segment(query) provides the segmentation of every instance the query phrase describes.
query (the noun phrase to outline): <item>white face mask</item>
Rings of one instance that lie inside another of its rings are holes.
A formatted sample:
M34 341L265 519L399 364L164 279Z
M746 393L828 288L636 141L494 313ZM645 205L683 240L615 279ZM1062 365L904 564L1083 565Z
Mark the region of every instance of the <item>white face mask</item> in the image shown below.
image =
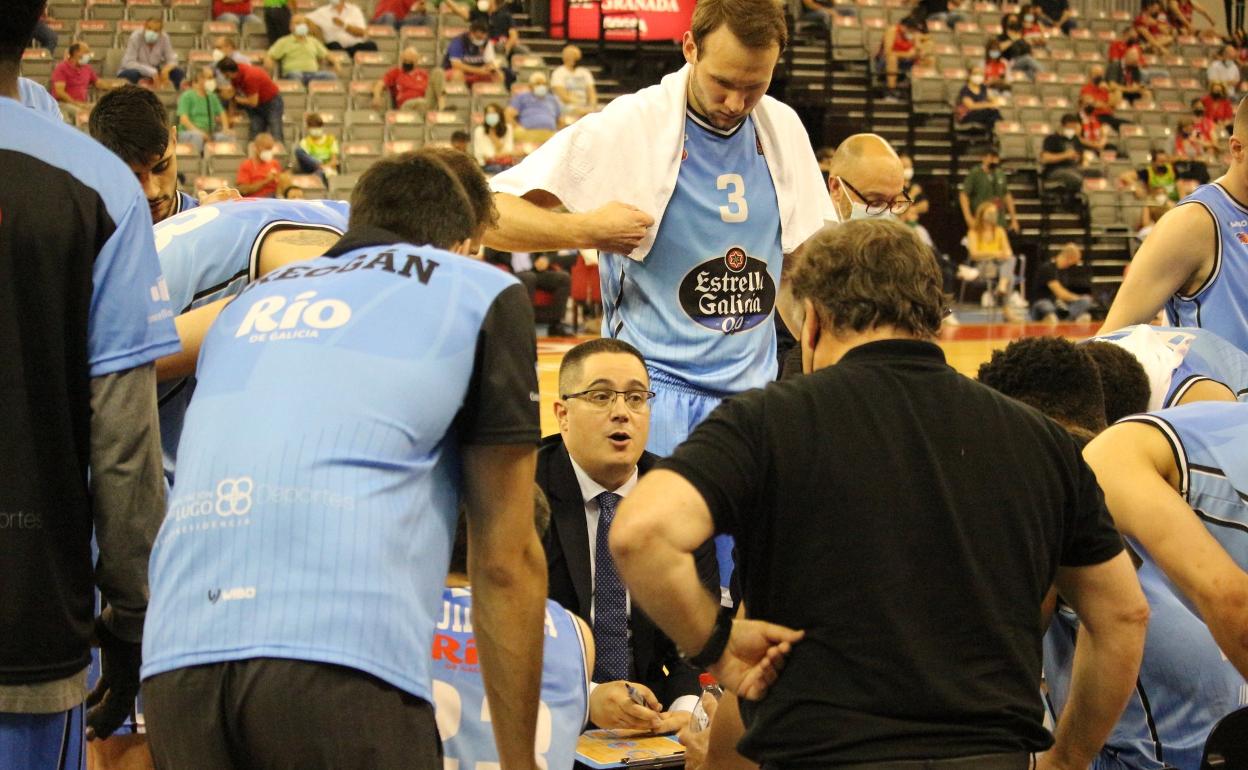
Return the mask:
M478 0L476 6L479 11L484 13L490 11L490 5L488 0Z
M978 86L983 84L985 79L984 75L980 74L972 74L969 80L972 85Z
M324 134L324 128L308 128L308 135L313 138L321 138Z
M533 89L534 94L539 97L543 97L547 95L549 91L548 87L545 85L535 85Z
M159 33L155 31L149 29L144 31L144 39L148 44L152 44L156 43L159 38Z
M305 36L308 34L309 29L307 25L302 23L295 26L293 31L295 35L300 37Z
M219 62L226 57L224 53L221 49L215 48L212 51L212 59L214 64Z
M80 56L77 61L80 66L87 66L91 62L92 58L92 54L88 53Z
M498 113L491 112L484 115L484 120L485 124L492 127L497 125L500 121L500 117Z
M914 170L911 166L907 168L903 168L903 179L908 182L912 180L914 176Z
M210 93L216 91L218 87L217 82L215 78L208 78L204 83L205 90Z
M843 180L837 177L840 184L842 196L850 202L851 206L851 211L846 221L850 220L867 219L875 219L891 215L890 211L880 215L872 215L867 212L867 205L861 201L854 200Z
M1065 138L1069 139L1073 139L1077 132L1075 129L1068 129L1062 129L1062 134Z
M259 159L263 162L267 163L273 160L274 156L274 151L271 149L267 149L259 152Z

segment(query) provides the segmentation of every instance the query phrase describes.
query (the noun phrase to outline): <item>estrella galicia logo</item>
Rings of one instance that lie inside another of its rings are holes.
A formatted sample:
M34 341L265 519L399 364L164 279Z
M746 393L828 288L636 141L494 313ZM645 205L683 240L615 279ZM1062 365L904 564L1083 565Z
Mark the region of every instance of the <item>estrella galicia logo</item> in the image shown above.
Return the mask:
M215 604L218 602L221 596L221 591L218 587L218 589L210 589L208 592L208 598L211 604Z
M708 329L728 334L752 329L767 319L773 310L776 296L775 285L764 261L750 256L742 248L733 246L721 257L717 257L700 264L687 273L680 285L678 295L681 306L691 319Z

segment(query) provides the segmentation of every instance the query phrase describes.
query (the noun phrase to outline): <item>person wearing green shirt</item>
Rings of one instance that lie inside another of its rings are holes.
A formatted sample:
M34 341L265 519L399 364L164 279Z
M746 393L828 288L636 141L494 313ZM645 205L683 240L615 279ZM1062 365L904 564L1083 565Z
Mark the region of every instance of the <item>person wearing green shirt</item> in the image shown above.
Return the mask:
M291 14L295 4L294 0L263 0L263 18L268 40L271 45L287 34L291 24Z
M314 111L305 114L306 128L305 133L295 150L296 165L301 174L317 174L328 188L328 176L336 174L338 169L339 144L336 137L325 130L322 116Z
M210 137L217 141L230 141L235 139L230 132L230 117L216 94L217 84L214 71L211 67L203 66L196 71L191 88L182 93L177 103L178 141L190 144L202 155L205 143Z
M1007 174L1001 170L999 152L991 145L981 151L981 164L970 170L962 185L959 195L960 207L969 229L975 222L974 214L983 203L991 201L995 204L998 214L998 225L1016 233L1020 231L1014 200L1008 188Z
M306 86L310 80L334 80L341 74L340 67L337 62L329 58L329 51L321 41L309 34L309 27L307 19L303 14L297 14L291 18L290 34L278 39L267 51L265 61L266 67L281 77L299 79ZM321 70L321 65L328 61L334 72Z

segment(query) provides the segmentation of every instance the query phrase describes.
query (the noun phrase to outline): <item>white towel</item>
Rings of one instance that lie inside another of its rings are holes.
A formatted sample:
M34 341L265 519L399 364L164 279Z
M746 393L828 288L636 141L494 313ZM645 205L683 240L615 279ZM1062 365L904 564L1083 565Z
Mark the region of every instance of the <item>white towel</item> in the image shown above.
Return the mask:
M615 201L630 204L652 216L656 223L629 257L641 261L648 255L677 180L685 126L687 84L691 69L688 65L664 77L660 84L614 99L604 110L586 116L560 132L516 166L492 178L492 190L519 196L540 189L555 195L570 212L582 213ZM774 183L781 220L781 245L785 254L791 253L828 222L838 221L804 127L791 107L765 95L751 114Z
M1127 336L1116 340L1105 340L1126 349L1140 362L1149 380L1150 388L1149 410L1154 411L1162 408L1175 370L1182 362L1191 343L1192 335L1183 335L1188 338L1172 345L1150 326L1141 324L1133 327Z

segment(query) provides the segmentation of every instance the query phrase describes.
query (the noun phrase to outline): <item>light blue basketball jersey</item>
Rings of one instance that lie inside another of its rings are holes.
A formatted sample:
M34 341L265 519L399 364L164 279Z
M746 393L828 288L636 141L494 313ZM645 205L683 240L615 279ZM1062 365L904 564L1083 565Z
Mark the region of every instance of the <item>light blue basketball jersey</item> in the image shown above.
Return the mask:
M1248 353L1237 348L1211 331L1199 328L1160 327L1145 325L1125 327L1109 334L1092 338L1088 341L1119 341L1142 329L1149 332L1165 345L1182 357L1171 375L1167 389L1161 400L1162 408L1170 407L1183 398L1192 386L1203 380L1213 380L1227 386L1242 401L1248 400Z
M339 201L300 201L246 199L237 201L192 208L156 224L154 229L157 247L172 306L179 313L240 293L244 287L259 276L259 255L265 236L276 229L291 227L322 229L340 235L348 228L349 204ZM195 377L161 383L158 390L164 467L167 478L172 484L184 416L195 388Z
M684 152L674 192L663 215L652 249L642 263L617 254L603 254L601 274L604 309L604 335L620 338L638 347L652 368L709 394L723 396L765 385L775 377L775 333L772 317L783 258L776 191L751 118L727 136L691 114L686 118Z
M1143 660L1135 691L1093 766L1097 770L1158 770L1168 765L1184 770L1198 770L1205 739L1220 718L1248 702L1248 684L1221 652L1204 622L1177 598L1156 566L1147 560L1138 573L1151 613ZM1059 715L1068 698L1078 620L1071 610L1065 608L1056 613L1044 640L1044 667L1051 705Z
M1204 328L1214 332L1242 351L1248 352L1248 209L1219 185L1214 183L1201 186L1178 205L1200 205L1209 212L1215 223L1217 234L1213 268L1207 280L1190 296L1175 294L1166 301L1166 313L1172 326Z
M430 654L457 516L461 441L501 444L537 442L535 344L527 295L513 276L481 262L425 246L348 237L330 255L284 267L254 282L225 308L206 336L200 354L197 391L186 416L176 480L150 562L151 599L144 634L143 677L187 666L261 657L279 657L347 666L371 674L408 693L431 701Z
M444 750L446 770L473 770L498 766L498 757L471 622L472 601L470 589L448 588L443 593L442 612L435 631L432 653L434 703ZM577 741L588 717L589 674L585 658L585 643L574 615L552 600L547 600L546 607L544 653L535 751L549 770L568 770L574 766Z
M45 87L34 81L24 77L18 77L19 101L39 114L43 115L63 124L64 120L57 101Z

